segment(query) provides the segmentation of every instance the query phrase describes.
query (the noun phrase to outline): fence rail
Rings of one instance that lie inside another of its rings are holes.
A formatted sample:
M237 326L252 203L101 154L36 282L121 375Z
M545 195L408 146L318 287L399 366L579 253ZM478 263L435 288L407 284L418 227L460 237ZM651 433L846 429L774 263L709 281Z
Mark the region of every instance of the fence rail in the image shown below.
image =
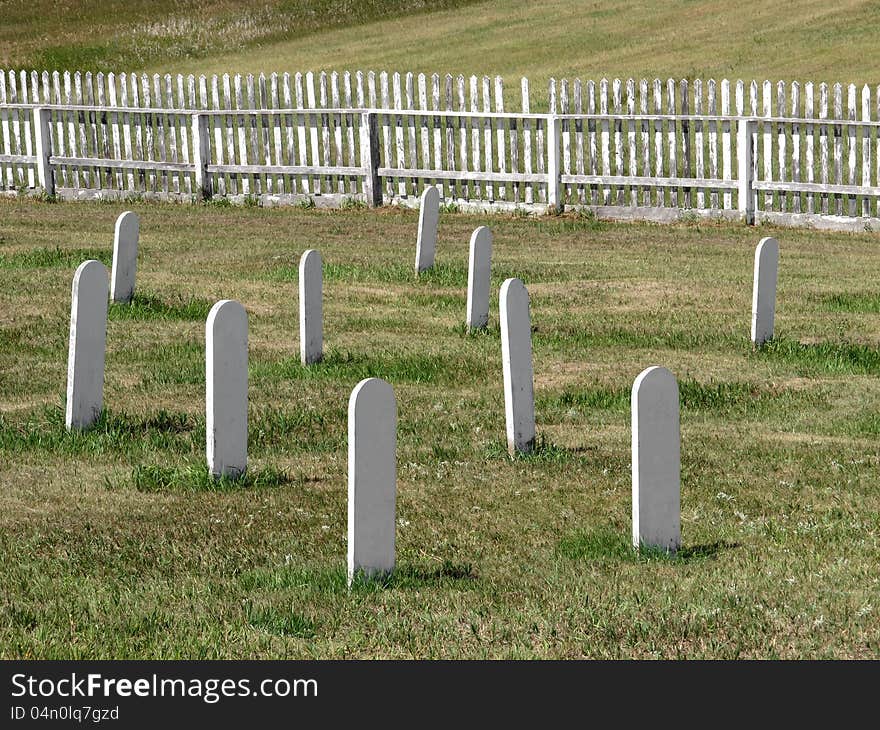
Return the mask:
M522 79L521 111L505 111L502 79L470 78L448 76L351 74L196 78L101 74L0 72L0 190L44 190L71 197L259 197L268 203L310 199L319 204L338 204L346 199L414 205L425 184L436 184L446 202L486 209L588 207L609 216L665 218L693 214L880 229L880 92L862 88L840 86L785 84L674 82L551 82L546 113L532 113L528 80Z

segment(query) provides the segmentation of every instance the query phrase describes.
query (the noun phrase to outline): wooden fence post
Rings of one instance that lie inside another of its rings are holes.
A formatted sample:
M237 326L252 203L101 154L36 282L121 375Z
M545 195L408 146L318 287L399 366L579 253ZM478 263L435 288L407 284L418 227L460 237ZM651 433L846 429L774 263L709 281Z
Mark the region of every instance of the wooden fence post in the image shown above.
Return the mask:
M737 121L737 153L739 174L738 179L738 210L743 214L747 225L754 225L757 195L754 186L754 136L757 132L757 121L745 118Z
M561 193L562 189L560 177L560 121L556 115L550 113L547 117L547 201L550 212L555 213L561 212L563 208Z
M38 107L33 109L33 127L34 131L36 164L39 184L47 196L55 196L55 183L53 171L49 161L51 155L50 120L51 110L44 108Z
M202 114L193 114L191 126L193 163L195 168L195 182L196 196L200 199L209 199L212 193L210 176L207 171L207 167L210 157L210 140L208 123L209 119L208 115Z
M377 114L373 112L363 112L361 121L360 132L361 165L364 169L364 179L363 190L366 204L370 207L378 207L382 205L382 188L378 173L379 163L379 143Z

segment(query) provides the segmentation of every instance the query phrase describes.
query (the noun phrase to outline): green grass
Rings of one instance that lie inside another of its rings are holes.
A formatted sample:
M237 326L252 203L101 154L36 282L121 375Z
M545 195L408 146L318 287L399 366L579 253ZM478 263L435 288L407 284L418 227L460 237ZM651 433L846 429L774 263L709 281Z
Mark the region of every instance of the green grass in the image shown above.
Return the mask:
M826 295L819 298L830 310L842 312L873 313L875 314L880 313L880 294L876 293L862 292L846 292L841 293Z
M129 303L112 302L108 309L108 319L113 321L132 320L169 320L173 319L199 321L205 321L214 302L208 300L186 297L178 293L168 298L164 299L156 295L136 293Z
M766 412L787 407L802 407L807 404L816 404L825 399L818 391L800 391L742 382L714 382L702 383L689 379L679 379L678 383L681 408L686 411L722 412L727 413ZM594 410L629 411L631 399L631 389L596 385L587 387L567 389L559 393L548 393L537 401L537 407L546 412L578 410Z
M194 3L94 0L66 5L62 13L48 0L4 5L4 23L0 28L0 65L7 68L204 73L371 69L407 72L503 75L507 88L507 102L518 107L519 77L528 76L532 83L532 111L546 109L548 77L621 78L783 79L876 84L880 73L873 37L880 13L875 4L852 0L833 3L803 0L780 6L751 0L734 6L714 0L676 0L661 4L647 0L629 0L610 5L552 0L539 4L522 0L474 2L463 0L337 3L326 0L266 0L244 4L223 0Z
M880 654L877 614L880 502L876 485L880 428L880 316L834 295L871 292L863 283L880 278L875 235L747 228L739 225L592 225L572 215L549 219L451 214L441 217L437 272L417 280L411 271L417 212L138 204L144 250L134 304L113 306L108 321L104 413L92 429L68 434L62 422L72 265L0 266L0 513L0 658L775 658L877 658ZM347 403L356 382L371 375L389 380L398 399L397 571L380 581L346 582ZM654 363L668 366L678 377L681 401L682 548L673 556L630 547L630 391L637 373ZM214 480L205 467L204 317L209 303L225 298L241 300L249 313L249 466L243 480ZM530 291L538 439L532 454L510 458L506 447L496 290L506 275L522 275ZM15 198L0 201L2 252L20 262L41 260L53 231L64 231L63 251L85 251L112 232L118 204L52 204ZM299 363L296 283L269 274L315 247L330 268L324 287L325 360L306 369ZM755 352L748 339L753 252L759 235L777 235L787 255L780 269L776 340ZM470 233L488 220L493 232L493 296L487 333L464 333L464 269Z
M357 26L390 15L419 15L429 10L460 7L467 4L466 0L441 0L437 2L390 0L369 0L345 4L324 0L263 0L242 5L222 0L207 2L121 2L117 0L89 0L56 15L53 4L39 0L28 4L17 3L5 10L8 32L0 33L0 38L7 47L0 55L0 64L26 67L95 70L112 70L185 59L201 59L283 40L290 42L332 29Z
M684 547L673 553L661 549L642 546L638 549L634 549L629 535L609 528L602 528L590 532L578 531L564 537L557 545L557 553L564 558L575 561L610 563L647 563L661 561L672 564L684 563L716 557L722 551L739 547L740 546L721 543Z
M378 377L394 380L401 380L417 383L448 383L464 375L477 373L485 369L484 365L474 358L462 353L451 353L447 355L440 355L413 353L385 353L378 357L344 351L331 350L326 352L322 361L311 366L303 367L298 358L290 358L278 361L253 365L249 370L257 383L264 380L283 378L293 380L333 379L348 382L357 382L365 378Z
M56 267L77 267L86 260L95 259L100 261L109 267L112 263L112 251L108 250L90 248L64 249L56 246L55 248L38 248L30 250L11 253L0 253L0 269L15 270Z
M783 338L775 338L761 348L759 355L798 366L802 372L820 372L850 374L880 374L880 348L861 343L837 342L804 343Z
M241 476L237 478L229 476L214 477L205 466L181 466L145 465L139 464L132 470L131 483L138 492L223 492L247 489L257 490L282 486L292 481L287 472L273 468L249 469Z

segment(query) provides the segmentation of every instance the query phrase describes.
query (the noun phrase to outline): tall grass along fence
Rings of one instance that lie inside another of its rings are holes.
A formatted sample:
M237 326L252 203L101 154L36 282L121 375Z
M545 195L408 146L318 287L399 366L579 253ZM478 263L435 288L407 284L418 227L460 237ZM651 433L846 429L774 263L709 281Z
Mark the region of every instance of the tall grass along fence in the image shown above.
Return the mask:
M547 98L534 102L528 79L521 79L514 105L507 102L502 78L364 72L202 76L0 71L0 187L6 191L39 191L66 198L173 198L341 205L349 203L416 205L424 185L436 184L445 202L466 209L543 211L585 207L601 217L671 220L685 216L710 216L821 227L880 230L880 87L735 81L550 80Z

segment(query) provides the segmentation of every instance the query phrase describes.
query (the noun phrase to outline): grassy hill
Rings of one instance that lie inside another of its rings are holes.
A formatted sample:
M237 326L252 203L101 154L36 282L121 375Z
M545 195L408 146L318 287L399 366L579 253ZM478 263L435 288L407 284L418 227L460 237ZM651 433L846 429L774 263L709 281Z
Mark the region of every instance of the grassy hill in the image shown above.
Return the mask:
M462 0L337 3L326 0L308 0L241 4L222 0L184 3L106 0L72 4L63 17L50 11L57 2L4 2L5 19L0 23L0 65L174 72L287 71L327 68L378 68L432 72L500 74L509 77L527 76L540 85L551 75L775 78L880 84L880 56L875 53L880 4L858 0L798 0L786 3L671 0L665 3L631 0L615 3L517 0L475 3Z

